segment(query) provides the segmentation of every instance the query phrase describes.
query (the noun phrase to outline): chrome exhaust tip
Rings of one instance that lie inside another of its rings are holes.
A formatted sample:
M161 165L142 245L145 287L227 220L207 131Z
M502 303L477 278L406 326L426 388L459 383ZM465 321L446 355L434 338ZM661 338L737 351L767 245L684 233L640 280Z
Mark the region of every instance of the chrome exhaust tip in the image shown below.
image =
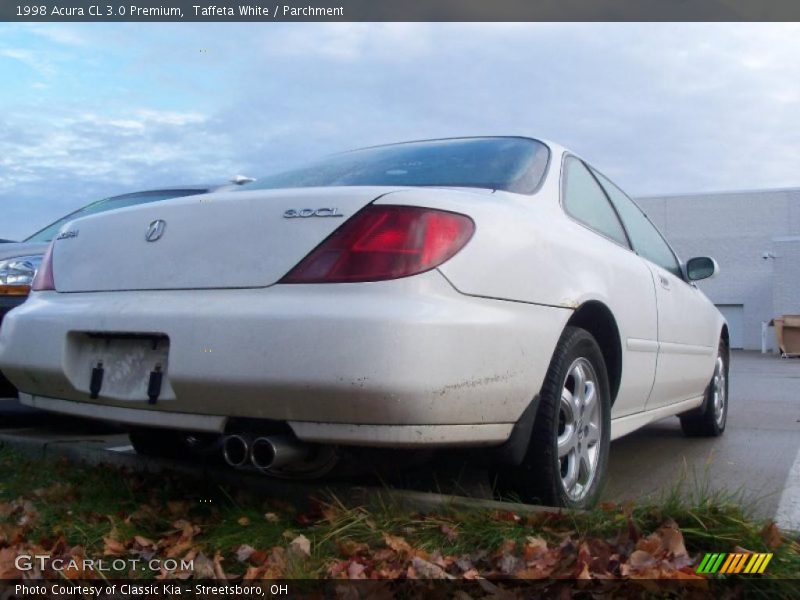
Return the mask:
M278 436L260 437L254 440L250 456L253 466L261 470L265 470L281 468L304 460L308 457L310 450L308 446L300 442L296 438L286 435L276 435Z
M223 456L227 464L233 467L239 468L245 466L250 458L252 446L252 440L247 436L236 434L225 436L222 445Z

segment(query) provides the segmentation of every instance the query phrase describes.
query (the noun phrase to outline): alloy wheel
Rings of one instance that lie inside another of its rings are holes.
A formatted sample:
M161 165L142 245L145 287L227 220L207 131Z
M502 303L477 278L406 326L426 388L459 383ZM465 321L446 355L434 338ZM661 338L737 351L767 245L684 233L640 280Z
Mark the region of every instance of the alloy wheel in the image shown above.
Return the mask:
M563 384L560 402L557 441L562 486L569 499L578 503L587 495L595 477L599 460L602 422L600 404L598 380L594 367L586 358L579 357L570 366Z
M714 412L714 417L717 425L721 427L724 422L727 405L727 387L725 363L723 356L717 357L712 383L712 396Z

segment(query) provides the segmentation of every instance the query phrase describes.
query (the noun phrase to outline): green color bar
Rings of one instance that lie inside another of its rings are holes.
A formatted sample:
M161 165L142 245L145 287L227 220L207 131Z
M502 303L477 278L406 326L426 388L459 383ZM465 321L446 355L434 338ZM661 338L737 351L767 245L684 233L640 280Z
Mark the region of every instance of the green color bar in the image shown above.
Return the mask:
M718 571L727 555L726 553L720 553L715 563L710 567L709 572L713 574Z
M698 567L696 571L698 573L704 573L708 563L710 562L710 560L714 555L706 553L702 561Z

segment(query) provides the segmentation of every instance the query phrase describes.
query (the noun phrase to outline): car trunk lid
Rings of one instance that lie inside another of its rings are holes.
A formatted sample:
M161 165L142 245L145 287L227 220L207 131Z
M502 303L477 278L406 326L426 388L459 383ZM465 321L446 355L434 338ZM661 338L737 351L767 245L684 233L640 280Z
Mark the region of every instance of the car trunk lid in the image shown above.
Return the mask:
M56 289L61 292L265 287L275 283L354 213L392 189L376 187L333 187L229 192L186 197L128 208L80 219L68 224L54 243L53 264Z

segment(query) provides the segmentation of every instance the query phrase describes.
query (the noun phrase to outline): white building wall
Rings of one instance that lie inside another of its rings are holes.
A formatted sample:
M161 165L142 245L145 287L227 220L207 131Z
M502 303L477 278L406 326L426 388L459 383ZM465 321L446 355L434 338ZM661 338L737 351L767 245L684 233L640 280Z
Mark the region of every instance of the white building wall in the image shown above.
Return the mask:
M800 284L800 237L794 235L793 237L777 238L773 240L772 253L776 256L772 260L774 277L773 288L773 305L775 314L800 314L800 297L798 297Z
M707 255L717 259L721 272L716 278L698 284L716 305L743 305L743 346L754 350L761 347L761 323L781 314L800 313L800 189L789 189L641 198L637 202L664 234L684 261L692 256ZM763 254L771 251L777 258L764 259ZM775 239L797 237L797 241L779 241Z

